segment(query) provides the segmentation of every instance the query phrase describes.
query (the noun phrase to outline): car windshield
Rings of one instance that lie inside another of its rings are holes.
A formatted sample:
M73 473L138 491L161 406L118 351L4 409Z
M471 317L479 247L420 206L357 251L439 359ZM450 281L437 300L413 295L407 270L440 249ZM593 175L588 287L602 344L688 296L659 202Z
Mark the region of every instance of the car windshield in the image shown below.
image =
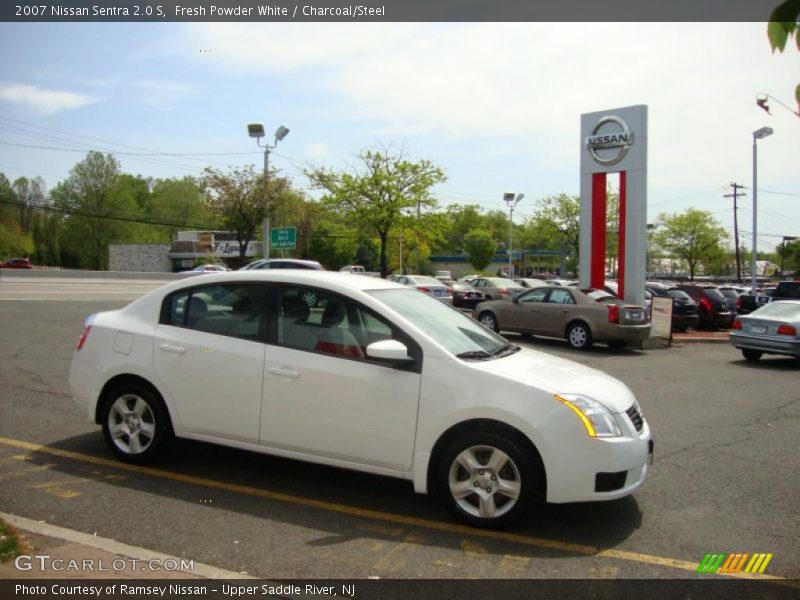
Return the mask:
M724 300L724 297L720 291L716 288L712 288L708 287L703 289L706 295L713 300L721 301Z
M511 280L506 278L489 278L489 280L494 286L501 287L519 287L518 284Z
M691 300L690 296L684 291L679 289L668 289L667 292L668 295L676 299Z
M734 299L736 299L739 295L735 290L728 288L726 289L722 289L718 290L727 298Z
M441 281L433 277L423 276L414 276L413 279L415 283L423 285L430 285L439 286L443 285Z
M504 339L479 323L431 296L420 294L416 291L396 290L376 290L371 292L374 297L399 314L420 330L424 332L454 355L469 358L487 358L501 356L504 350L516 349Z
M753 316L764 317L800 318L800 303L790 302L781 302L779 301L766 304L759 308L751 314Z

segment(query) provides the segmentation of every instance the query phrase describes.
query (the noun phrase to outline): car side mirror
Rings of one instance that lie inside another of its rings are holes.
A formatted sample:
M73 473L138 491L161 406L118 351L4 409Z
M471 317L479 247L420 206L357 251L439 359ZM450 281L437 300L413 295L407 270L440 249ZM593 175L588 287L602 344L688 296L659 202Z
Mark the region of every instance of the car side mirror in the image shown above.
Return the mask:
M407 361L414 360L408 354L407 347L399 341L390 339L388 340L383 340L371 343L366 348L366 353L368 357L377 359L393 361Z

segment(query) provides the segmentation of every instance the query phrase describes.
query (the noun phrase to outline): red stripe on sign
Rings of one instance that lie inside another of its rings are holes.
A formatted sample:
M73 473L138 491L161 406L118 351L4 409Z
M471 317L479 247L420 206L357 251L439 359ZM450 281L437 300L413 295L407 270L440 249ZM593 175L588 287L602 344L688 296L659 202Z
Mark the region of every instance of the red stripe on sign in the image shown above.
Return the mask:
M618 249L618 267L617 271L618 279L618 297L624 299L625 295L625 252L626 230L626 172L622 170L619 174L619 200L618 204L619 220Z
M597 289L603 289L605 281L606 235L606 197L607 177L605 173L594 173L592 181L592 208L590 274L590 286Z

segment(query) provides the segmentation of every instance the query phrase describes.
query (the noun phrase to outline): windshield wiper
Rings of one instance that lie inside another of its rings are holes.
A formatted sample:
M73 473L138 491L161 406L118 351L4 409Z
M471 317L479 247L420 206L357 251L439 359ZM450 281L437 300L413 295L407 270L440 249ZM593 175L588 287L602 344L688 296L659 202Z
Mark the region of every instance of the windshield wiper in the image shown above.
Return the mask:
M460 353L456 355L458 358L469 359L487 359L492 357L492 355L482 350L473 350Z
M502 346L493 352L491 356L496 357L501 355L505 356L506 355L515 353L519 351L520 347L509 343L508 345Z

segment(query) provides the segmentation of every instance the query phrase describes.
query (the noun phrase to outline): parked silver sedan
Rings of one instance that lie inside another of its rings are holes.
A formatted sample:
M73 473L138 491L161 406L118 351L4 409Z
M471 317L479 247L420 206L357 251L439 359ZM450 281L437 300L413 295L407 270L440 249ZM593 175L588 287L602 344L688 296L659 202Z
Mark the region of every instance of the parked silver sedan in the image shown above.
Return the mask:
M757 361L765 354L775 354L793 356L800 360L800 300L780 300L769 303L746 315L740 315L735 319L730 334L730 340L734 347L741 350L745 359L751 361Z
M602 290L549 286L531 289L516 297L511 302L492 301L479 304L472 315L489 329L496 331L510 331L530 335L565 338L574 349L587 349L595 342L604 342L617 349L649 337L650 327L644 307L626 304L621 300Z
M453 289L432 276L416 275L403 275L397 277L394 281L401 284L413 287L447 303L452 304L453 298Z
M484 294L487 299L496 300L510 300L517 295L525 291L525 288L510 279L499 277L480 277L468 282L476 289Z

